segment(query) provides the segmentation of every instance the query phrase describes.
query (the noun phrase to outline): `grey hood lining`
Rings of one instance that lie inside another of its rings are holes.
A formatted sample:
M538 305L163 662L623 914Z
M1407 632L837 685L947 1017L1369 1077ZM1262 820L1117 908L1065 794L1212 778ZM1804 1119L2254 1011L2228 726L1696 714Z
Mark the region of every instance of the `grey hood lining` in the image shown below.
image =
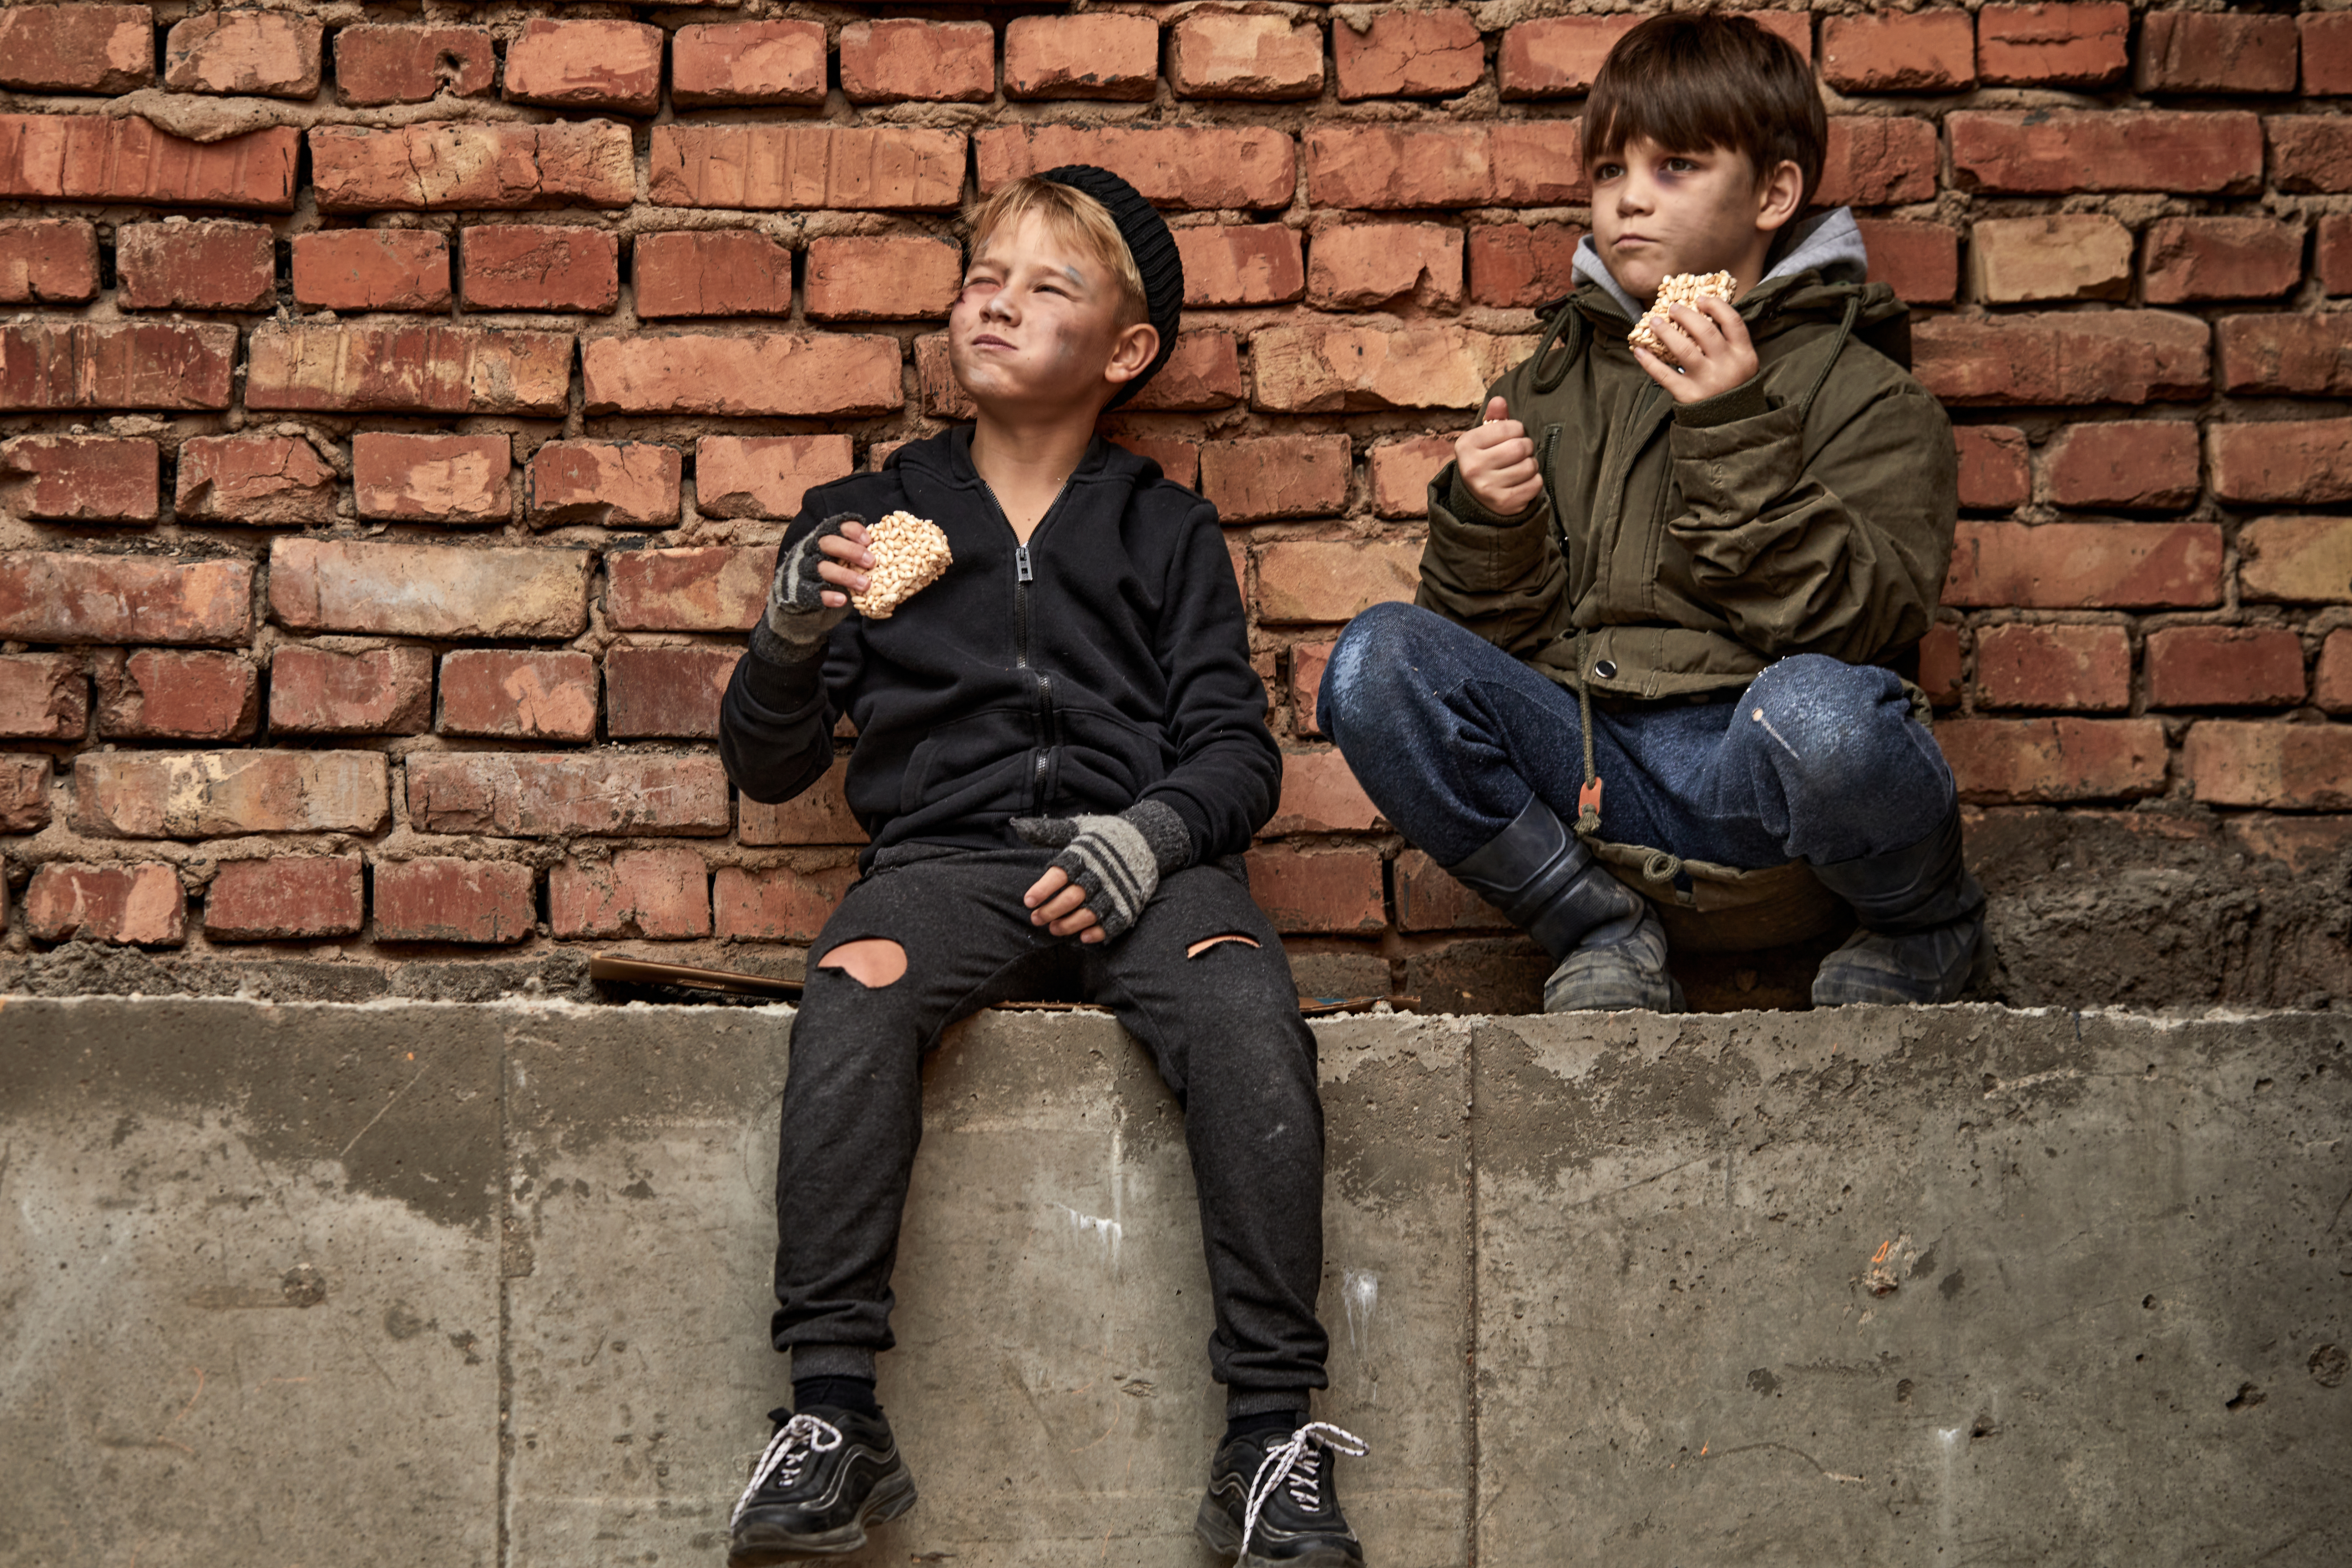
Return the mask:
M1849 207L1843 206L1794 221L1781 230L1768 256L1764 281L1817 268L1824 281L1860 283L1867 279L1867 252L1864 238ZM1637 321L1647 307L1634 300L1613 278L1589 233L1580 239L1573 261L1574 275L1604 289L1623 310L1629 322Z

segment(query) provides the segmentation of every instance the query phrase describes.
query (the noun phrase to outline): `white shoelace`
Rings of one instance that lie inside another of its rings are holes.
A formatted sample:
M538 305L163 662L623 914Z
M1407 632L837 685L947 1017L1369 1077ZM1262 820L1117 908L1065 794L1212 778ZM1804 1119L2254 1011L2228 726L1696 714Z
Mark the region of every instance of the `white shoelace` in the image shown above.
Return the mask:
M1312 1422L1298 1428L1286 1442L1267 1451L1251 1484L1238 1555L1245 1559L1262 1509L1278 1489L1286 1487L1294 1501L1307 1510L1319 1510L1322 1465L1309 1456L1310 1447L1318 1445L1351 1457L1363 1457L1368 1450L1365 1441L1328 1423Z
M750 1480L730 1518L730 1528L772 1473L780 1473L782 1483L788 1486L796 1480L803 1468L814 1454L837 1449L845 1440L842 1431L822 1419L807 1415L795 1415L776 1431L753 1470Z

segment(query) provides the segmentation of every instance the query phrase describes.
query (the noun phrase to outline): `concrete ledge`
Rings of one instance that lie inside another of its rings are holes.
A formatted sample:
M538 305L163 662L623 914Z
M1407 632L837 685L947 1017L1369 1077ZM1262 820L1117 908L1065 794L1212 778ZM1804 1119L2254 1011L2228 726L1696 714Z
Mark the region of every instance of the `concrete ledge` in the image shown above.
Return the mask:
M2337 1500L2352 1455L2352 1020L2292 1013L2196 1021L1963 1008L1687 1018L1360 1018L1318 1024L1330 1137L1325 1313L1336 1347L1323 1414L1372 1440L1341 1484L1375 1568L1577 1563L2345 1560L2352 1533ZM15 997L0 1003L0 1447L12 1479L0 1561L29 1564L168 1563L711 1563L782 1369L765 1345L775 1104L790 1009ZM934 1058L884 1389L925 1495L858 1563L1207 1565L1188 1525L1221 1405L1203 1371L1208 1310L1180 1116L1139 1049L1101 1016L982 1014Z

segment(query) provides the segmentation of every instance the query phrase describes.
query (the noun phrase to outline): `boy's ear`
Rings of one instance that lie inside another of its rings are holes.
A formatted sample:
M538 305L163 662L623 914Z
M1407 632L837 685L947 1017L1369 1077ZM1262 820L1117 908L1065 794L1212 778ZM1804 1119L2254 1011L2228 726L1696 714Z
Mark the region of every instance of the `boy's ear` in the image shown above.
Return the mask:
M1803 176L1800 166L1793 160L1782 160L1761 177L1757 185L1758 214L1755 226L1759 231L1768 233L1777 231L1795 217L1801 205L1803 193Z
M1104 372L1105 379L1116 385L1122 385L1142 373L1157 355L1160 343L1157 329L1148 323L1137 323L1122 330L1114 341L1111 353Z

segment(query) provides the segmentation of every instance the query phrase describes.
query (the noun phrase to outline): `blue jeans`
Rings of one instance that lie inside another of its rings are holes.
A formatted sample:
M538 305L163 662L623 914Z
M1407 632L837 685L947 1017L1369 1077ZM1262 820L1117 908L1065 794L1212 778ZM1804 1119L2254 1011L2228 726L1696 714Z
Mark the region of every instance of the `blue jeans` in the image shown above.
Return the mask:
M1604 789L1600 839L1664 849L1684 858L1755 869L1798 858L1826 865L1909 847L1937 827L1957 805L1951 773L1893 671L1817 655L1780 658L1759 674L1738 700L1593 706L1594 758ZM1584 773L1577 695L1454 623L1414 605L1380 604L1348 626L1329 659L1319 691L1318 718L1387 820L1444 867L1457 864L1498 835L1537 794L1571 825Z

